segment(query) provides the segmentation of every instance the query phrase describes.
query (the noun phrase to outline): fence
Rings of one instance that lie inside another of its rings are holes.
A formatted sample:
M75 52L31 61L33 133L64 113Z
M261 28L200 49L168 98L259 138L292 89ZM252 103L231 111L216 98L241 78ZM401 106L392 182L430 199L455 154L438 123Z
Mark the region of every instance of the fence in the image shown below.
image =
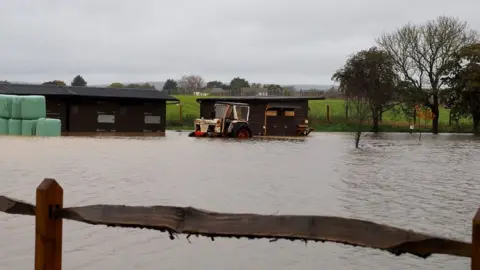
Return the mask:
M398 255L409 253L424 258L434 254L443 254L471 258L471 270L480 270L480 209L474 217L472 227L472 243L420 233L362 220L328 216L271 215L219 213L206 211L190 207L155 206L94 205L78 207L63 208L63 189L54 179L45 179L36 189L36 206L0 195L0 211L5 213L35 216L35 270L60 270L62 258L62 220L66 219L96 225L124 227L147 228L169 233L171 240L177 234L186 234L188 239L191 235L211 237L234 237L238 238L245 237L250 239L269 238L273 240L282 239L322 242L335 242L349 245L379 249Z
M317 126L343 124L351 124L355 122L355 116L342 99L330 99L332 100L318 101L314 101L310 103L309 120L311 124ZM412 107L412 114L408 118L400 109L396 108L382 113L380 116L380 125L398 128L404 128L408 130L410 125L414 125L416 129L423 130L432 128L432 120L428 117L413 117L414 110ZM447 109L442 109L440 113L440 130L451 132L472 132L472 121L468 118L464 117L457 120ZM372 120L368 118L366 126L372 125Z
M342 100L330 100L330 103L328 100L321 103L320 106L315 106L314 111L310 111L310 116L318 119L326 123L344 123L350 120L354 120L355 116L350 107ZM382 113L379 120L385 123L390 124L405 125L416 124L425 128L429 127L431 124L431 120L417 119L413 118L408 120L407 117L400 112L387 111ZM366 120L371 121L370 117Z

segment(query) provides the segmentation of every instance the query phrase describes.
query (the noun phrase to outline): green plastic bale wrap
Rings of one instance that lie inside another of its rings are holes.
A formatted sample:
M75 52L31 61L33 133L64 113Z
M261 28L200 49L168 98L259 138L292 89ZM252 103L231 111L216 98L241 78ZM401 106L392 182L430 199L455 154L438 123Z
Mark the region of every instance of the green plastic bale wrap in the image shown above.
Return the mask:
M36 125L38 120L28 120L22 119L21 124L21 135L26 136L34 136L36 133Z
M61 136L61 120L57 119L47 118L41 118L43 119L38 119L36 125L36 135L39 136L51 137L52 136Z
M12 96L12 100L11 111L10 117L16 119L21 119L21 103L22 97L20 96Z
M8 122L8 127L9 135L21 135L22 133L22 120L18 119L9 119Z
M29 96L22 96L20 100L21 100L20 111L21 109L21 119L27 119L31 120L35 119L44 118L46 117L46 101L44 96L35 95L31 95Z
M0 93L0 117L6 119L11 118L12 106L12 104L14 96L10 95L1 95Z
M0 135L7 135L8 133L8 119L0 118Z

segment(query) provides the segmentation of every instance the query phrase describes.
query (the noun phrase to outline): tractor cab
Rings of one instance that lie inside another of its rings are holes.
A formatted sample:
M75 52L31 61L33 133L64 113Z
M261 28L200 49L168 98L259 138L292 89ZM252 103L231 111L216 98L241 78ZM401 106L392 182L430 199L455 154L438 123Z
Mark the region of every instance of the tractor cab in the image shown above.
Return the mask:
M252 136L252 134L248 123L250 108L248 104L244 103L222 102L216 102L210 115L210 119L204 119L203 117L194 121L195 132L190 133L190 137L225 137L248 138Z

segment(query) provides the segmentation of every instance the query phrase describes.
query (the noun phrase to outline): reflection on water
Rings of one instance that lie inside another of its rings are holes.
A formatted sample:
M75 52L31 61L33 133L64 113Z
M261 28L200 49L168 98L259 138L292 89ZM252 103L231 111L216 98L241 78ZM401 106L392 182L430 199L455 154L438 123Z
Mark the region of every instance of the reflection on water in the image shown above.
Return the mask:
M418 134L395 134L367 135L363 143L363 149L354 149L350 136L342 134L315 134L306 141L241 141L188 138L186 133L171 132L164 138L138 138L130 139L108 138L1 138L0 166L3 182L2 194L34 202L35 188L44 177L54 177L65 188L65 206L101 203L144 205L160 204L190 206L217 211L293 214L335 215L368 219L374 221L466 240L470 238L471 220L478 206L480 195L480 150L478 139L468 135L422 135L420 141ZM279 241L271 244L266 240L252 240L191 238L191 244L182 237L174 242L167 235L155 231L101 227L64 221L64 269L189 269L376 269L468 269L468 259L437 255L425 260L408 255L398 257L376 250L356 248L330 243L310 243L306 246L301 242ZM34 218L0 214L0 236L3 241L0 263L4 268L27 269L33 265L34 233Z

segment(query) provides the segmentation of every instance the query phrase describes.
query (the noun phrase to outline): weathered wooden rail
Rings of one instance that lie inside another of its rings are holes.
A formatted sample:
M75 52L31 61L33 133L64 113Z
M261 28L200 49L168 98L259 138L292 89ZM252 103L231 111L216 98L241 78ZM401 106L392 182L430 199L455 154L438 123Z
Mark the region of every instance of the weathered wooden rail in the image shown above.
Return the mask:
M169 233L171 240L177 234L196 235L211 237L245 237L251 239L261 238L298 240L307 241L335 242L349 245L373 248L387 251L396 255L407 253L426 258L432 254L443 254L471 258L471 270L480 270L480 209L475 216L473 222L471 243L416 232L362 220L327 216L277 215L235 214L211 212L190 207L160 206L149 206L96 205L77 207L63 208L63 188L54 179L45 179L36 189L36 206L0 195L0 211L5 213L35 216L36 235L35 242L35 270L60 270L62 258L62 220L67 219L97 225L125 227L147 228Z

